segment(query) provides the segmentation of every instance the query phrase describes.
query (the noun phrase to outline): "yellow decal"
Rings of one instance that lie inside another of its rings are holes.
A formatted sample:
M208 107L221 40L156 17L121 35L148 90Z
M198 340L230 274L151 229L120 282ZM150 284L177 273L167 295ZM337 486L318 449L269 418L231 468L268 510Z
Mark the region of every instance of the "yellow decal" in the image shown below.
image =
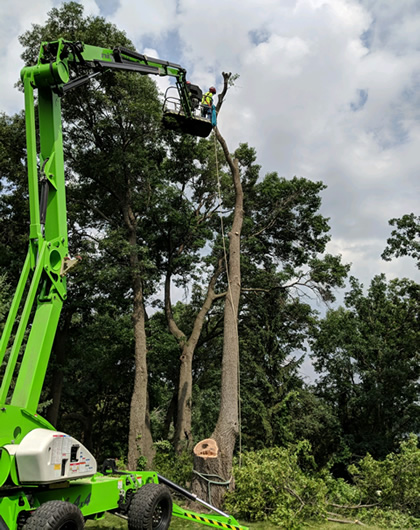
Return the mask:
M196 515L185 512L183 514L191 519L207 523L207 524L211 524L222 528L226 528L232 530L241 530L241 527L227 524L221 522Z

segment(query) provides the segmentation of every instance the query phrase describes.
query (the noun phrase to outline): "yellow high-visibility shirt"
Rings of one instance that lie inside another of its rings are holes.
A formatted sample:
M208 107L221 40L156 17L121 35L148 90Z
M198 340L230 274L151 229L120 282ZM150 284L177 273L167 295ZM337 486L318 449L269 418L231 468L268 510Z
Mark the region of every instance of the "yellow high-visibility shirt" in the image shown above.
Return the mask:
M210 106L212 105L213 94L209 91L203 95L202 102L202 104Z

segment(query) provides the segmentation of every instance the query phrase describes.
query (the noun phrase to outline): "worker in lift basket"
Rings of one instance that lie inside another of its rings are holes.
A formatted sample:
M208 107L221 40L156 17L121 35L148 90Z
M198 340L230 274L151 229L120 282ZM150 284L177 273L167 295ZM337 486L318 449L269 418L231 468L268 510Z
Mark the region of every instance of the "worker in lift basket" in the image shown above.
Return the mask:
M211 119L211 115L213 102L213 95L216 94L216 90L213 86L209 88L209 91L204 94L202 98L202 109L201 113L202 117L209 119Z

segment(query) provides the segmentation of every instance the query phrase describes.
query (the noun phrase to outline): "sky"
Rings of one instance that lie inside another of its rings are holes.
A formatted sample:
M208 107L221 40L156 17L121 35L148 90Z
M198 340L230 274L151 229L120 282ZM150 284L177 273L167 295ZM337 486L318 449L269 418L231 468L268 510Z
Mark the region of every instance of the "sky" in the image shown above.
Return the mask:
M344 262L352 263L351 274L368 286L373 276L383 272L389 278L408 277L420 282L420 274L411 258L400 258L386 263L380 257L391 231L388 220L412 212L419 215L420 114L420 0L214 0L210 3L193 0L80 0L87 14L103 16L126 32L139 52L180 64L187 69L189 79L206 90L211 84L222 89L221 71L236 73L241 76L228 94L217 124L232 151L243 141L256 148L263 174L273 171L287 178L296 176L324 182L328 187L322 194L322 214L330 219L331 235L328 251L342 256ZM51 7L61 4L61 0L0 0L0 50L2 69L0 80L0 110L12 115L23 107L23 96L14 87L22 65L17 37L34 23L43 23ZM168 85L168 78L162 78L159 83L162 90Z

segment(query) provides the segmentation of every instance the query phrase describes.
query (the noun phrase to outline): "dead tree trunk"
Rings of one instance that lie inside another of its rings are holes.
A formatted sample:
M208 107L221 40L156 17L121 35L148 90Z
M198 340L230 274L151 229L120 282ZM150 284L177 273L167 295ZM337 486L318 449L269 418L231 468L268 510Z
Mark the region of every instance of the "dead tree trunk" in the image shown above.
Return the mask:
M217 458L205 459L195 456L194 465L196 472L193 478L193 491L200 497L206 499L208 490L205 475L217 475L224 484L231 481L233 454L239 429L238 394L239 350L238 329L237 325L241 286L240 242L243 220L243 194L238 161L231 156L226 143L220 132L216 128L216 137L222 148L231 172L235 195L235 203L232 226L229 235L228 262L228 289L225 300L224 319L224 334L221 389L221 404L217 424L211 437L218 443L219 451ZM211 485L211 503L216 506L221 506L226 487ZM217 110L220 111L224 96L227 90L230 74L224 74L224 89L218 100Z

